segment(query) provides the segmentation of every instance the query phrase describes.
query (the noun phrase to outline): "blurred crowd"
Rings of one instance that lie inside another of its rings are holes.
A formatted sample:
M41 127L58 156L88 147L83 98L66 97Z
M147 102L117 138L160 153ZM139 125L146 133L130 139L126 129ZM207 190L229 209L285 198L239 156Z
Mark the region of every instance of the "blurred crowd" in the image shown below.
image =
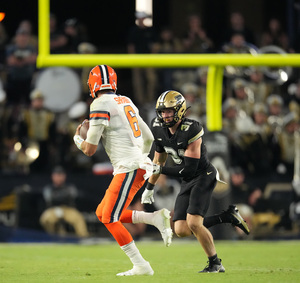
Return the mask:
M90 171L94 164L108 161L107 157L101 147L93 158L86 158L75 146L72 139L76 126L88 115L90 99L86 82L90 68L81 68L73 69L79 84L78 91L79 95L74 98L71 92L56 103L63 105L67 99L74 102L65 109L46 104L52 97L42 88L38 88L38 82L45 69L37 69L38 39L34 32L36 29L29 20L22 20L12 38L7 35L4 20L0 24L0 174L26 174L44 172L50 172L55 165L60 164L72 172ZM243 175L242 183L237 185L232 184L233 195L241 197L236 202L246 203L252 209L259 209L258 204L268 182L291 182L294 174L295 149L297 145L295 132L299 132L300 98L300 74L297 68L283 67L273 68L263 67L237 67L227 66L224 71L222 106L223 124L222 132L228 137L228 150L230 162L230 176L239 173ZM300 53L297 43L290 41L282 23L277 18L271 18L266 30L260 34L248 27L243 15L238 12L230 13L227 26L220 34L223 43L218 47L207 33L198 14L189 15L184 22L186 28L184 34L178 35L168 26L158 28L145 26L145 20L150 16L140 11L136 15L136 23L128 32L128 41L124 42L129 54L140 53L247 53L251 54L266 53ZM190 108L187 115L206 125L206 89L208 66L197 68L165 68L161 69L149 68L135 68L131 69L132 85L132 98L143 114L147 123L153 118L156 99L164 90L173 89L180 91L185 97ZM99 49L88 38L85 23L79 22L76 18L68 19L61 25L55 15L50 15L50 54L90 54L97 53Z

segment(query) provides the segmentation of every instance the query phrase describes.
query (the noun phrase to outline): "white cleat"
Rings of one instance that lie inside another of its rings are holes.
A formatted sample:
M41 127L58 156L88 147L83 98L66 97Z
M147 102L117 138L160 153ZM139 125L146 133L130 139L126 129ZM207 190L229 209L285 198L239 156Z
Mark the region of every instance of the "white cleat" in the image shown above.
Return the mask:
M173 234L170 223L170 211L164 208L164 209L159 210L154 212L154 225L160 232L162 236L164 243L166 247L170 246L172 242L172 238Z
M134 265L134 267L130 270L123 272L117 274L117 276L126 276L143 275L153 275L154 273L154 272L149 263L149 262L144 263L146 264L140 265Z

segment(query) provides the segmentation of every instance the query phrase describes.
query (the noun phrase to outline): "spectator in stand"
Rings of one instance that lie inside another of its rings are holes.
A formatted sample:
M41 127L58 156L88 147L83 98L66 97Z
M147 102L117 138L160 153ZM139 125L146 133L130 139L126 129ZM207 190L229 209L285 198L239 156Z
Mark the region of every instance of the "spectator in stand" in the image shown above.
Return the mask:
M254 96L252 92L248 87L248 83L247 81L243 79L238 78L233 81L232 86L233 97L236 99L237 105L239 109L244 111L248 116L251 116L253 111L254 101Z
M242 166L245 171L247 167L248 156L243 153L242 140L242 134L248 133L253 128L253 122L251 118L243 111L239 109L237 102L235 98L229 97L224 102L222 106L223 116L223 132L227 135L229 144L229 150L232 161L232 164Z
M16 31L15 42L7 46L6 51L6 59L7 77L6 84L7 100L8 104L24 104L26 105L30 103L30 99L29 97L31 89L31 85L33 77L36 71L36 63L37 51L36 47L30 44L30 35L28 31L24 29L19 29Z
M247 157L247 159L244 166L246 174L251 177L254 181L254 186L259 188L263 191L266 185L269 181L271 179L272 175L276 168L276 158L274 158L274 154L278 151L278 147L275 141L274 135L271 126L267 122L267 109L263 103L258 103L254 105L252 117L254 122L252 126L240 136L240 143L242 150L242 154Z
M252 30L251 30L246 26L244 16L239 12L234 12L230 14L230 21L229 28L225 31L224 42L229 42L234 34L241 34L246 42L250 43L255 45L255 39Z
M95 159L86 156L81 154L80 153L77 148L73 141L73 136L79 123L82 123L89 115L89 111L87 103L82 101L78 101L71 106L68 112L68 122L66 123L66 127L63 133L61 133L61 142L59 147L60 153L61 158L60 159L62 164L74 172L89 172L95 161ZM97 154L101 150L101 146L98 147Z
M282 131L278 135L278 142L280 147L280 151L277 169L277 173L279 173L282 179L287 182L292 181L294 172L295 148L295 137L294 133L300 129L299 116L294 112L290 112L284 116L283 120Z
M18 29L27 31L29 35L30 39L29 40L30 45L35 47L38 48L38 40L37 36L33 33L33 25L31 21L29 20L24 20L19 23ZM15 40L13 37L12 41L14 42Z
M67 49L68 39L63 30L61 30L58 26L58 22L56 17L54 14L50 14L50 53L53 54L67 53Z
M267 99L268 115L271 116L275 116L279 118L283 118L284 114L284 105L283 100L281 96L277 94L271 94Z
M231 97L225 100L222 106L223 116L223 130L228 136L229 140L236 141L239 134L239 132L237 126L237 122L236 124L239 114L239 110L236 99Z
M199 89L198 95L201 101L205 106L206 102L206 92L207 84L208 68L207 66L203 66L203 67L198 68L196 72L197 75L196 80L196 84L198 85Z
M173 30L169 27L166 26L161 29L159 36L158 42L154 45L155 51L155 53L180 53L183 51L183 47L181 41L174 35Z
M64 26L64 33L67 38L66 51L68 53L77 53L79 44L88 40L87 37L87 33L83 24L78 21L78 19L74 18L70 18L65 21Z
M188 25L186 33L183 36L183 41L184 51L187 53L209 53L213 51L214 45L213 41L207 36L207 31L203 28L202 23L201 17L195 14L193 14L188 17Z
M300 104L299 104L295 101L293 100L289 103L288 108L290 112L293 112L300 117Z
M275 18L271 18L268 23L268 25L267 29L263 32L261 40L260 47L272 45L282 48L284 51L288 52L289 50L289 39L287 33L283 30L281 22L277 19Z
M89 105L92 101L92 99L90 95L89 94L89 90L88 86L86 82L86 78L88 77L90 71L90 67L84 67L79 70L79 74L81 79L82 90L81 95L81 100L86 101L84 100L88 100L91 102L90 103L87 101ZM96 46L89 42L83 42L78 45L78 50L76 51L80 54L96 54L97 52L98 51Z
M249 229L252 229L252 219L254 211L253 208L258 198L262 197L262 191L258 189L254 190L250 187L246 180L245 173L241 167L236 166L230 169L230 183L232 202L236 205L244 219L247 223ZM236 231L240 237L244 237L244 234L240 232L240 229L236 229Z
M268 112L267 108L265 104L261 102L257 102L259 103L255 103L253 109L253 122L254 120L253 131L254 133L258 133L263 136L263 139L266 140L267 136L271 134L272 132L272 130L270 124L268 124Z
M44 97L42 92L38 89L34 89L30 94L31 104L29 108L23 109L21 116L21 120L19 123L19 139L23 145L27 145L31 142L37 143L39 147L39 155L37 159L30 165L31 172L44 172L48 170L51 165L51 159L53 162L54 156L55 143L56 133L56 129L55 114L48 110L44 108Z
M9 105L7 103L7 97L6 92L4 89L4 84L0 81L0 143L1 147L0 154L0 169L5 174L10 174L18 171L18 167L17 160L17 156L15 148L15 145L18 141L17 133L19 120L19 106Z
M277 156L279 153L279 149L276 138L274 129L268 119L269 118L268 113L267 106L263 103L256 103L254 106L253 117L254 123L253 128L253 132L261 137L261 141L264 145L261 151L265 156L260 163L262 164L257 168L260 168L263 164L265 168L264 172L268 171L267 173L271 173L275 171L278 158ZM268 169L272 171L270 172L268 170Z
M180 41L177 37L175 37L173 32L171 28L169 27L163 27L161 31L160 31L158 43L154 45L155 53L162 53L166 54L175 53L179 53L183 51L183 49L182 45ZM159 86L162 90L167 89L173 89L173 73L175 69L173 68L164 68L158 71L161 75L160 77L162 78Z
M183 84L181 88L181 92L184 96L186 100L187 106L187 111L186 115L189 119L193 119L199 122L201 122L201 115L203 111L203 105L200 100L198 96L198 90L199 92L198 86L197 84L190 82L186 82L188 83Z
M232 54L258 54L257 50L258 50L256 46L246 41L244 34L240 32L236 32L231 35L231 36L228 41L225 42L221 47L220 51L221 53ZM230 78L234 78L238 77L242 78L245 77L247 68L243 67L239 67L227 66L225 69L225 75Z
M251 67L247 70L249 70L249 78L248 87L252 92L254 96L254 100L258 103L261 102L265 103L267 99L267 98L271 93L273 89L272 85L265 80L264 73L263 73L261 68L259 67Z
M149 54L155 52L155 46L158 41L158 36L156 32L152 27L148 27L145 23L146 19L150 17L149 15L144 12L136 12L137 25L134 26L130 29L128 37L128 44L127 48L129 54ZM157 87L157 77L156 70L152 68L132 68L132 79L134 94L134 98L137 105L140 106L144 105L147 103L151 103L155 100Z
M63 167L57 165L53 170L51 176L51 183L47 185L43 188L43 196L46 204L46 208L40 217L40 222L45 231L52 234L67 235L66 227L66 223L72 226L75 232L78 237L86 237L89 235L86 223L84 218L82 214L76 209L76 205L75 201L78 196L78 189L72 184L67 183L67 174Z
M300 80L299 78L296 82L291 84L288 88L288 93L289 95L285 97L284 105L289 105L292 101L299 105L300 108Z
M222 46L221 51L224 53L230 53L228 54L237 53L242 53L248 54L246 53L251 53L252 49L256 51L256 47L246 41L244 35L241 33L237 32L233 34L232 35L228 41Z

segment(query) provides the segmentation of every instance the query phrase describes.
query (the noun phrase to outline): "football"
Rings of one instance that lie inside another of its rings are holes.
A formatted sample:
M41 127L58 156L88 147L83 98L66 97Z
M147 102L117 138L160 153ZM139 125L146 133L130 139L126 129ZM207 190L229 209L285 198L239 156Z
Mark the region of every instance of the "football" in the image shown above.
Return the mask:
M80 132L81 139L82 137L85 140L87 137L87 132L89 128L89 122L86 118L82 123L82 125L79 132Z

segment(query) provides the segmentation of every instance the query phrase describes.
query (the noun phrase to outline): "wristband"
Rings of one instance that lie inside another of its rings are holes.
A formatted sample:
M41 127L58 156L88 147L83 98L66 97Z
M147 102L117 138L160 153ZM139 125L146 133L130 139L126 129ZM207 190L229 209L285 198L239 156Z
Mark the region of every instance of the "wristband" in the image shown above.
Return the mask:
M155 185L148 182L146 186L146 189L149 190L153 190Z
M73 139L75 143L78 148L78 149L82 150L81 145L84 140L80 135L74 135Z

